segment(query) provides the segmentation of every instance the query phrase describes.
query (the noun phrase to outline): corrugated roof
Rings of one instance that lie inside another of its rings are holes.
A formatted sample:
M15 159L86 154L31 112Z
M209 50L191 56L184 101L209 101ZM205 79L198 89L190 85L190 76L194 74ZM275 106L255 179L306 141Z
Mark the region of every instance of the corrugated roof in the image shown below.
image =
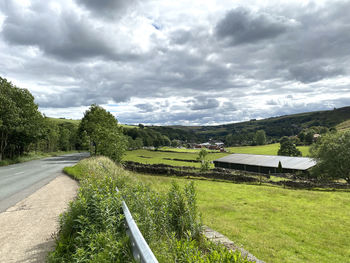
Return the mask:
M296 157L280 156L264 155L242 154L233 154L220 158L213 162L221 162L241 164L248 165L252 165L266 167L273 167L277 168L279 161L281 161L282 167L286 169L306 170L316 165L316 161L314 159L305 157Z

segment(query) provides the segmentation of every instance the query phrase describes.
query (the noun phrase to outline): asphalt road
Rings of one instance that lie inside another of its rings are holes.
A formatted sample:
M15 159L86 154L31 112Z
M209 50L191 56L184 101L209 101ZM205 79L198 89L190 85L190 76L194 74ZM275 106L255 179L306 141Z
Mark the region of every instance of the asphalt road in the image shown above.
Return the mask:
M52 157L23 163L0 167L0 213L4 211L8 208L14 205L40 188L48 183L61 173L64 167L73 165L83 158L88 157L88 153L78 153L74 154L70 154L57 157Z

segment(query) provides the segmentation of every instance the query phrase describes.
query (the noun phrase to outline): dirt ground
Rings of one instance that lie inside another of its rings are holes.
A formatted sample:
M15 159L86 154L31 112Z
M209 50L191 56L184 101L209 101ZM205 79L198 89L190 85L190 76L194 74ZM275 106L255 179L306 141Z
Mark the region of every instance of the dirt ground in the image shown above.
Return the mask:
M40 189L4 212L0 214L0 263L15 262L45 262L48 251L52 250L54 246L54 235L58 230L58 222L59 214L63 212L67 207L70 201L75 197L78 187L77 182L67 176L62 174Z

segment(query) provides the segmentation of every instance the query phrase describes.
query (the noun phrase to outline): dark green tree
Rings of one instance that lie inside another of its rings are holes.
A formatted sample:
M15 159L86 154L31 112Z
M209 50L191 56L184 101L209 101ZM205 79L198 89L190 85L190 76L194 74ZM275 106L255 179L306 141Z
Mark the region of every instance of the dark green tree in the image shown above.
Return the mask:
M322 135L322 137L312 146L310 151L312 156L317 160L317 164L311 171L311 173L314 177L326 179L344 179L350 184L350 131L346 132L330 133Z
M257 145L265 145L266 143L266 134L264 130L258 130L255 134L254 140Z
M0 161L4 156L12 158L16 155L21 155L28 148L31 143L35 142L39 139L43 118L42 114L38 111L38 107L34 102L34 98L28 90L18 88L5 79L0 77Z
M292 139L290 139L287 137L283 137L280 142L280 148L278 151L278 155L287 156L302 156L302 153L297 149L295 144L293 143Z
M108 157L117 162L120 162L125 151L127 147L127 138L123 135L121 127L118 126L118 123L115 117L100 106L93 104L85 113L79 127L79 136L81 139L84 135L84 132L89 139L91 148L90 151L92 154L99 155L104 155Z

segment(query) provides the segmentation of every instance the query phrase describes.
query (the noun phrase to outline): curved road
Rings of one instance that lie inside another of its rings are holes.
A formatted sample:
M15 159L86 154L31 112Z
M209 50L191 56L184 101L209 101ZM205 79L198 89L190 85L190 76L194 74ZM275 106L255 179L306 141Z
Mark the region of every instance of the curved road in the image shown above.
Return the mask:
M32 161L1 167L0 168L0 213L5 211L8 208L14 205L49 182L62 172L62 169L67 166L71 166L75 164L80 160L89 156L89 153L77 153L75 154L71 154L55 157L51 157L39 160Z

